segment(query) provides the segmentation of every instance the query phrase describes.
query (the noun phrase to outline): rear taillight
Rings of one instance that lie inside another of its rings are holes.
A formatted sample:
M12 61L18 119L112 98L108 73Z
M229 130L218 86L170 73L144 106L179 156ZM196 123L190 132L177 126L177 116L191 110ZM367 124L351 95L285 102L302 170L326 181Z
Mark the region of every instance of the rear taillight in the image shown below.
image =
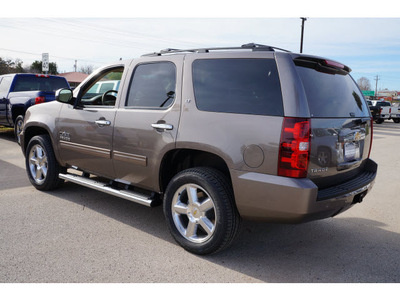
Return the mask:
M35 100L35 104L38 104L46 102L45 101L45 97L43 96L39 96L41 97L36 97Z
M310 120L303 118L292 118L286 117L283 122L280 145L278 164L278 175L282 176L298 178L303 178L307 176L307 172L310 153Z
M373 135L373 119L371 116L370 125L370 138L371 136L370 142L370 146L368 154L368 158L370 157L371 149L372 149Z

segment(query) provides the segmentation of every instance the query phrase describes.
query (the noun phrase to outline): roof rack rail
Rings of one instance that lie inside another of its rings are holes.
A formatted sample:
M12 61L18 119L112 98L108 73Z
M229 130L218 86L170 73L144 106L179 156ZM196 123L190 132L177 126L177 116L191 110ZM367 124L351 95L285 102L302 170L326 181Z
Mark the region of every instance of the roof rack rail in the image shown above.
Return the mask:
M186 49L175 49L169 48L158 51L160 52L155 52L142 55L143 56L160 56L166 54L185 53L207 53L211 51L235 50L252 49L252 51L273 51L278 50L286 52L291 52L291 51L276 47L265 45L253 43L249 43L243 45L239 47L222 47L208 48Z

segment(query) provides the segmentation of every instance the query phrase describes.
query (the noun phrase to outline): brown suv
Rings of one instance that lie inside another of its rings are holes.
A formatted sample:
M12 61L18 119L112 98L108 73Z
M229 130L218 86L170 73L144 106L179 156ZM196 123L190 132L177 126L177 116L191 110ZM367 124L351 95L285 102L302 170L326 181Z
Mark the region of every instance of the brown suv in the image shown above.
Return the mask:
M28 109L21 146L26 158L27 173L31 182L37 189L48 190L56 188L65 180L79 184L149 206L162 203L168 227L176 241L187 250L199 254L213 253L229 245L237 234L241 218L277 222L302 222L335 216L362 200L371 188L376 177L377 165L369 158L372 142L372 121L369 109L347 66L325 58L293 53L276 48L255 44L248 44L241 47L182 50L168 49L131 60L118 62L99 69L73 91L66 89L57 92L57 101ZM112 89L101 91L95 88L103 82L111 83Z

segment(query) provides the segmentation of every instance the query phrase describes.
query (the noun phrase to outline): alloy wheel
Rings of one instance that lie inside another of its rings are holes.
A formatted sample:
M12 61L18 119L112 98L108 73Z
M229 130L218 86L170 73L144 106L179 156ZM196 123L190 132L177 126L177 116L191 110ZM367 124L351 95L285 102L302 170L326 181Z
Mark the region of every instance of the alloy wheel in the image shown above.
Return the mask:
M34 145L31 150L29 154L29 169L32 177L36 183L40 185L41 184L45 181L47 175L48 169L48 163L47 156L43 148L39 145Z
M173 219L176 227L181 235L188 240L195 243L202 243L210 239L214 233L217 222L215 206L214 201L202 187L194 184L186 184L179 188L174 195L171 206Z

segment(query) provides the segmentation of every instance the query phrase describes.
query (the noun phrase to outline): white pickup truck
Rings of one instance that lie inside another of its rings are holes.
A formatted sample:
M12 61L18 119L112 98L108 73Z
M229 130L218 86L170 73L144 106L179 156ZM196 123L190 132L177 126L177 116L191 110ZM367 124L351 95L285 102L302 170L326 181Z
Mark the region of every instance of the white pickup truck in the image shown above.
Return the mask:
M380 124L384 122L384 120L388 120L391 119L391 113L392 109L391 104L390 102L384 101L373 100L371 101L370 101L373 107L377 107L376 114L375 122L378 124Z
M392 106L391 109L391 114L390 118L396 123L399 123L400 121L400 106Z

